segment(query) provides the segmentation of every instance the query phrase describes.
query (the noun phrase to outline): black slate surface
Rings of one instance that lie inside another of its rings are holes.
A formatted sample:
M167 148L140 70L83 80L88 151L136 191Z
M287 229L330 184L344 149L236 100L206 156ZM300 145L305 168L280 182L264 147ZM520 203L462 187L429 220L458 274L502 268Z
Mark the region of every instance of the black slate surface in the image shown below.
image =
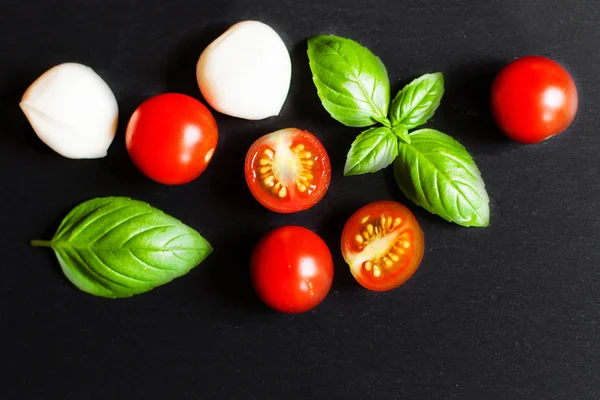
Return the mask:
M0 12L0 121L0 186L2 193L2 266L0 280L0 399L592 399L600 399L600 283L598 150L600 146L596 114L599 107L600 15L596 1L524 0L335 1L265 0L258 1L108 0L80 1L3 0ZM391 171L350 178L341 176L346 152L359 130L340 126L322 109L311 81L306 55L306 38L319 33L332 33L357 40L379 55L387 66L394 92L422 73L441 70L446 76L446 96L429 125L454 136L469 149L481 170L492 199L490 228L468 229L449 224L409 203L396 188ZM244 121L216 114L220 132L219 147L207 171L193 183L177 187L161 186L143 177L130 162L124 146L124 127L135 106L151 95L172 90L201 98L195 79L195 63L202 49L234 22L256 18L276 28L291 51L294 81L281 116L258 122ZM198 229L217 248L210 258L185 277L149 293L126 300L110 301L80 293L63 277L51 251L29 247L29 239L50 237L65 214L74 206L94 196L126 195L147 201ZM81 161L63 159L40 142L17 106L23 91L45 70L66 60L90 65L108 82L119 100L121 116L118 134L105 159ZM490 117L487 100L490 83L500 68L514 58L532 54L546 55L564 64L575 77L581 101L576 121L567 132L539 145L521 146L504 139ZM337 269L331 293L320 307L305 315L289 316L268 311L253 294L248 277L248 255L262 234L285 224L301 224L318 232L331 248ZM294 215L276 215L257 205L244 183L243 164L246 149L260 135L289 125L313 131L328 149L333 165L333 180L327 196L312 210ZM353 279L338 250L343 223L359 206L386 198L409 205L422 225L427 242L425 259L413 279L395 291L379 294L363 290Z

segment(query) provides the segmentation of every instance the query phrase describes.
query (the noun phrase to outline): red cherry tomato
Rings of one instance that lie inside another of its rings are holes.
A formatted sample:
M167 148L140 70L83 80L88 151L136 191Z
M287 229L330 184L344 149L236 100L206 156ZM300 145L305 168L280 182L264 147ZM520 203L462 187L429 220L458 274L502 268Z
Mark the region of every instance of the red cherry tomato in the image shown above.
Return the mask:
M259 298L268 306L275 310L289 314L305 312L312 309L321 303L330 290L334 273L332 256L325 242L315 233L305 228L297 226L286 226L274 230L267 234L256 246L251 258L250 268L252 284Z
M324 147L316 137L307 131L294 128L287 128L268 134L258 139L250 148L247 154L245 164L245 174L247 183L254 197L264 206L273 211L281 213L292 213L310 208L321 200L329 187L331 176L331 169L329 157Z
M528 144L538 143L567 129L574 119L578 108L578 93L574 82L571 76L561 65L550 59L538 56L529 56L515 60L503 68L496 77L491 89L491 107L493 115L500 129L511 139L521 143Z
M351 272L357 281L365 288L376 291L387 291L398 287L410 278L415 272L421 263L424 252L424 235L416 219L409 209L402 205L391 201L380 201L364 206L351 216L344 228L342 235L341 249L345 260L349 264Z
M143 102L133 113L126 130L126 144L130 157L137 168L148 177L160 183L174 185L187 183L195 179L205 170L213 155L218 141L218 131L216 121L208 109L200 102L194 98L181 94L169 93L155 96Z

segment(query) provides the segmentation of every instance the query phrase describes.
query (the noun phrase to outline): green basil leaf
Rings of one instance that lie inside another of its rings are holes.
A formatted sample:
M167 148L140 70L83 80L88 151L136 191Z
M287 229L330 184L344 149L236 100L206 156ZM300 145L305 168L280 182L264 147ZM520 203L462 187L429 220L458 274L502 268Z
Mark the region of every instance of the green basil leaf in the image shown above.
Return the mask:
M373 117L373 119L380 123L386 127L388 128L392 128L391 122L390 122L388 118Z
M74 208L65 218L51 241L32 241L32 245L52 247L65 275L77 288L93 295L110 298L128 297L148 291L186 274L208 256L212 251L211 245L194 230L178 220L143 202L121 197L105 197L87 201Z
M392 163L398 154L398 140L389 128L385 127L378 127L369 129L359 135L352 144L346 160L344 171L345 176L376 172L386 167Z
M390 99L390 86L386 68L379 58L366 48L352 40L330 35L319 35L308 40L308 55L314 83L323 106L334 119L349 127L366 127L382 121L387 121L387 117Z
M444 92L444 81L442 73L433 73L431 74L426 74L414 80L402 89L393 100L390 110L390 118L392 125L402 124L408 129L412 129L426 123L432 117L439 106Z
M407 143L411 143L410 134L409 136L408 130L404 125L400 124L399 125L395 125L392 129L392 131L396 136L402 140Z
M486 227L489 223L489 198L479 170L474 161L465 148L459 143L446 134L430 129L423 129L411 133L411 144L400 142L399 147L399 155L394 163L394 173L399 186L404 193L410 200L431 212L440 216L446 220L464 226Z

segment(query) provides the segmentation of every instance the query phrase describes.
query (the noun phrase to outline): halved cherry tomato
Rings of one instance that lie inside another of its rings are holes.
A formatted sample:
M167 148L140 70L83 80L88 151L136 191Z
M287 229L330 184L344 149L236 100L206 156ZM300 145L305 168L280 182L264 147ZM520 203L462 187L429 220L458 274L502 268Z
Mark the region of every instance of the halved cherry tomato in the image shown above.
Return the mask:
M396 288L408 280L415 272L421 263L424 252L424 235L416 219L409 209L398 203L390 201L379 201L363 207L353 214L344 227L341 246L343 255L355 279L365 288L376 291L386 291Z
M311 208L323 198L329 186L331 177L331 169L329 157L324 147L316 137L307 131L294 128L287 128L262 136L250 148L245 159L245 172L246 180L250 190L257 201L270 210L281 213L291 213Z
M276 229L267 234L256 246L251 257L250 270L253 287L259 297L267 306L284 313L299 313L307 311L319 305L329 292L332 283L334 271L332 256L325 242L315 233L303 227L297 226L286 226Z
M186 95L175 93L167 93L154 96L143 102L135 111L131 117L126 130L126 147L133 163L141 172L151 179L163 184L176 185L188 183L201 175L208 165L215 151L218 140L218 131L216 121L206 106L196 99Z

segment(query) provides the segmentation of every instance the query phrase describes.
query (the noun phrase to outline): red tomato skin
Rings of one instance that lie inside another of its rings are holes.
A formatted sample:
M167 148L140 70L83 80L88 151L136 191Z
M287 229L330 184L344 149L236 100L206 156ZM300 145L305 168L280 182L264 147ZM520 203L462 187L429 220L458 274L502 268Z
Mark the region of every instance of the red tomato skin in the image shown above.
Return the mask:
M516 60L505 66L497 75L492 85L491 92L491 108L492 114L501 131L512 140L525 144L535 144L554 136L566 130L574 120L578 106L578 95L576 86L570 74L558 63L550 59L539 56L527 56Z
M412 277L419 267L424 257L425 245L424 234L420 226L413 213L405 206L394 201L385 200L378 201L365 205L358 210L349 218L344 227L341 240L341 251L346 262L349 262L349 256L357 252L356 243L354 240L356 229L364 225L361 221L364 217L371 215L380 215L383 213L394 218L399 217L405 221L406 229L412 233L411 257L409 262L404 270L398 274L380 279L374 279L366 275L363 270L356 272L351 269L351 273L360 285L369 290L379 292L385 292L396 288L402 285Z
M263 206L271 211L283 214L289 214L307 210L313 207L323 199L327 192L330 185L331 177L331 166L329 156L325 148L316 136L307 131L296 128L287 128L272 132L261 137L252 144L247 153L245 162L244 171L247 184L254 198ZM318 169L315 173L315 181L316 189L312 196L303 198L289 199L284 201L269 193L262 188L255 170L255 162L261 149L265 148L265 143L268 137L279 134L284 131L290 132L295 142L309 145L318 156Z
M264 236L256 246L251 257L250 268L250 273L253 286L258 296L266 305L275 310L283 313L294 314L306 312L318 306L325 298L331 287L334 272L332 256L326 243L315 233L305 228L298 226L286 226L276 229Z
M176 93L167 93L154 96L143 102L134 112L131 117L126 130L126 147L133 163L147 177L159 183L170 185L179 185L187 183L195 179L203 173L211 160L218 142L218 131L216 121L206 106L199 101L189 96Z

